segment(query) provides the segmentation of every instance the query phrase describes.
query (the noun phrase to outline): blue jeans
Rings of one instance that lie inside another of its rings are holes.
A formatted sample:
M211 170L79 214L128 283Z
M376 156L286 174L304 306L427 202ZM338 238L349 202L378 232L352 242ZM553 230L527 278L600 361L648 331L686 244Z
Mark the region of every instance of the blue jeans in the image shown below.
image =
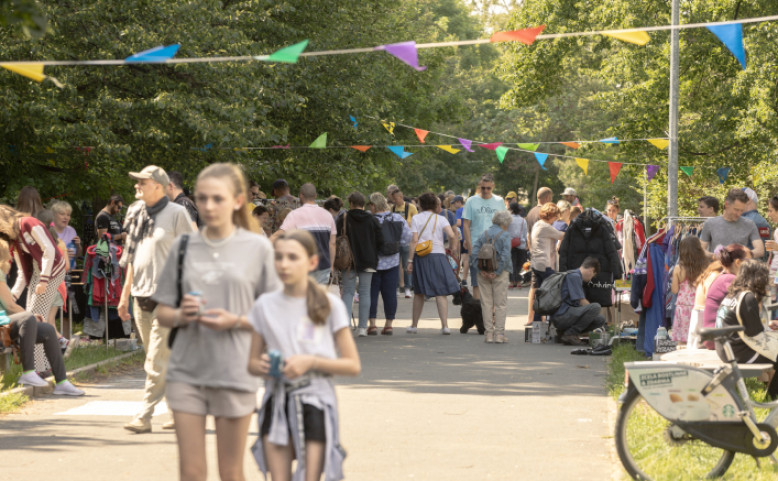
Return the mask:
M342 295L342 299L345 305L349 319L351 319L353 311L353 300L356 289L357 277L359 280L359 317L358 328L367 328L370 305L370 292L373 273L364 271L357 272L353 270L343 271L342 276L343 288Z
M325 285L329 283L331 268L325 268L327 269L316 270L311 272L310 275L315 279L318 284Z
M404 284L405 288L412 289L412 276L407 270L407 265L409 258L409 245L404 246L400 245L400 264L399 268L403 270L403 276ZM397 285L399 287L399 275Z
M372 277L370 299L369 319L375 319L377 314L378 300L379 291L383 300L385 320L394 320L397 308L397 297L395 289L399 281L399 266L384 270L378 270Z

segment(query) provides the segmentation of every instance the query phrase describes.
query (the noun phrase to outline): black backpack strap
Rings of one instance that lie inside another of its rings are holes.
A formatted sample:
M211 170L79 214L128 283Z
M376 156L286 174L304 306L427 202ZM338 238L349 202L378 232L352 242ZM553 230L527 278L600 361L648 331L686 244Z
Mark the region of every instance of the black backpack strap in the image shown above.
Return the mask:
M182 234L179 245L177 261L177 299L176 306L180 305L183 295L182 277L183 273L183 267L187 248L189 239L189 234Z
M409 210L409 203L407 202L405 202L404 217L404 218L407 222Z

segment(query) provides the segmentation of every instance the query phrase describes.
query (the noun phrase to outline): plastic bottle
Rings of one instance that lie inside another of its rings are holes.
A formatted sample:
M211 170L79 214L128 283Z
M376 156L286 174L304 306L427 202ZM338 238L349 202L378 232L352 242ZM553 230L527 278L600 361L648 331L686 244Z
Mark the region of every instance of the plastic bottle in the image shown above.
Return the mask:
M660 340L664 340L668 338L668 335L667 331L665 327L659 327L657 331L657 333L655 339Z

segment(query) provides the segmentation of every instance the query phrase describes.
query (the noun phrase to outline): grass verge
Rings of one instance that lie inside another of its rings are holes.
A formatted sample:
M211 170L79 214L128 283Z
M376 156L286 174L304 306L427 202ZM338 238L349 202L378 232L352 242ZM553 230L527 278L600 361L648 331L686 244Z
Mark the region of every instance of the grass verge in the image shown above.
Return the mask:
M761 467L757 467L756 463L752 457L737 453L734 461L722 479L726 481L775 481L778 477L778 470L772 466L767 458L760 459ZM647 360L643 354L636 351L632 344L620 344L614 348L608 369L607 386L610 395L616 398L624 391L624 363L639 360ZM663 480L685 481L688 479L679 474L685 471L684 467L696 461L690 456L684 456L681 449L675 449L665 443L657 443L655 450L657 459L663 458L661 464L663 472L656 475L655 481ZM646 422L639 422L632 424L633 429L644 429L644 433L636 433L639 438L651 438L656 431L653 419L658 416L653 411L645 414ZM752 378L746 380L746 384L753 399L760 400L766 399L766 393L763 383ZM762 419L766 413L764 409L761 413L757 411L757 418ZM628 475L624 471L624 479L628 479ZM692 477L687 480L692 481Z

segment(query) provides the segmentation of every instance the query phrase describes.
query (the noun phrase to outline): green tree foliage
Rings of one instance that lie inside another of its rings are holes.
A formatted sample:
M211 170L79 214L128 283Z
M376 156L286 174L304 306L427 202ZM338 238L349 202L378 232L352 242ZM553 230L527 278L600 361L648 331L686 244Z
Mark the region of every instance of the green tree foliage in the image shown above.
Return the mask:
M0 27L9 27L13 29L19 28L27 37L38 37L45 32L47 25L46 17L41 13L40 9L34 0L0 0Z

